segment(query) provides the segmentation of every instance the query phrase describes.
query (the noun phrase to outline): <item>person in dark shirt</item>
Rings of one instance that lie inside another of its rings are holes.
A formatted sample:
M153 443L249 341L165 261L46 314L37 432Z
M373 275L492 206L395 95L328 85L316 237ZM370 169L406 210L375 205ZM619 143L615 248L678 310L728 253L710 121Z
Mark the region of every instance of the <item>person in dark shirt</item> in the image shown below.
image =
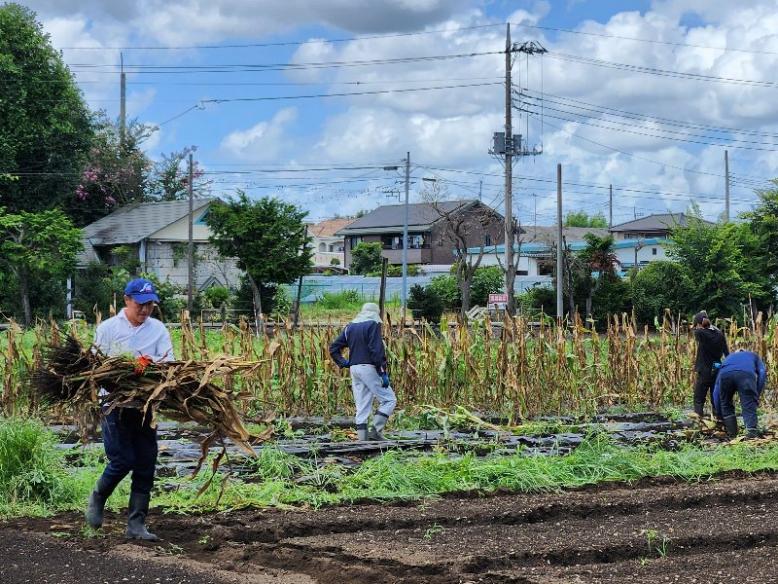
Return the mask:
M359 440L385 440L382 432L396 405L396 396L390 384L384 346L381 333L381 321L378 304L365 302L360 312L344 329L329 347L330 356L342 368L350 368L352 387L356 408L355 420ZM374 415L372 425L368 430L368 421L374 398L379 401L378 409ZM348 360L344 359L342 352L347 347L349 352Z
M733 438L738 434L738 427L733 400L735 393L739 395L742 414L746 430L746 438L757 438L761 436L758 426L757 409L759 405L759 400L766 383L766 368L764 362L756 353L749 351L738 351L731 354L723 361L715 383L713 395L715 407L719 415L723 420L729 436Z
M719 329L713 326L705 311L701 311L694 316L694 327L693 331L697 346L695 369L697 375L694 390L694 411L701 419L704 415L704 408L706 399L709 394L713 407L713 400L712 393L717 374L717 369L723 358L729 354L725 336ZM715 416L715 407L713 411Z

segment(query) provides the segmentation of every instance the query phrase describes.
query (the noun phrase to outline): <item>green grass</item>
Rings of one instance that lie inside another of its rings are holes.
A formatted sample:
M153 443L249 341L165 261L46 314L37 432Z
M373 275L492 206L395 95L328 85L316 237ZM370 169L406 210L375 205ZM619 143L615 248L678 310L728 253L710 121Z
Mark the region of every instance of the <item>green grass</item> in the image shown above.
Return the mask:
M368 460L353 472L335 463L318 466L315 459L301 459L268 445L253 462L254 473L244 480L231 476L226 466L212 477L207 463L198 477L159 479L154 504L169 512L195 512L253 507L308 505L314 507L368 500L382 501L419 499L452 492L504 490L527 493L552 491L610 482L633 482L646 477L667 476L687 481L705 480L727 471L778 471L778 445L754 447L746 443L708 447L691 444L672 452L649 447L627 448L615 445L603 434L592 434L571 455L527 457L520 454L482 457L469 454L454 458L442 453L414 454L392 451ZM64 454L54 447L54 436L37 421L0 418L0 517L47 515L62 511L81 510L104 464L103 456L93 453L84 454L75 462L66 463ZM125 481L109 501L109 507L120 508L125 505L129 481ZM196 494L210 480L202 495Z

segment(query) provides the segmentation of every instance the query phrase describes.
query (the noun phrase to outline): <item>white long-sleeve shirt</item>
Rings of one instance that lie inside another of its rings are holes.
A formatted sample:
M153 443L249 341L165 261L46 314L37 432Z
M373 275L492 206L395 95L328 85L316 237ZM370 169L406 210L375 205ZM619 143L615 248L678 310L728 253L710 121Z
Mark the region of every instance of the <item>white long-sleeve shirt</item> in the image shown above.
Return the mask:
M155 361L170 361L174 360L173 346L169 332L162 322L149 316L140 326L133 326L127 318L123 308L117 315L102 322L96 329L94 343L99 350L107 355L112 356L127 354L134 358L144 355L148 355Z

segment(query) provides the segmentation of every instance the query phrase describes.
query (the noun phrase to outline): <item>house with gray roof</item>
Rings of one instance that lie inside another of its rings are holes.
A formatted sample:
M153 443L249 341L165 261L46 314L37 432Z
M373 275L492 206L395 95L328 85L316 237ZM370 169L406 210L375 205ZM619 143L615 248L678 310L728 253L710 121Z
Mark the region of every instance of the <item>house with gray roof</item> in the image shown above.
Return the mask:
M454 200L408 205L408 264L453 265L455 258L453 251L456 245L451 233L452 222L460 225L470 247L476 247L482 245L491 246L502 242L504 238L504 218L492 208L477 200ZM345 267L350 267L353 249L361 242L381 242L383 256L387 258L390 264L397 265L402 264L403 232L405 206L401 204L381 206L355 220L335 234L344 237Z
M684 213L665 213L661 214L653 214L642 217L613 226L609 230L613 235L615 240L636 239L664 239L668 238L672 230L676 227L686 227L688 224L688 216ZM711 224L710 222L703 220L706 223Z
M141 271L154 274L162 281L167 281L183 287L188 286L187 256L189 215L188 200L137 203L125 206L87 226L83 230L84 251L78 256L78 264L81 269L93 261L116 265L129 255L137 257ZM198 290L215 285L221 285L233 288L238 286L241 273L233 259L223 259L209 242L210 230L205 221L209 206L217 199L195 199L193 206L193 240L195 249L194 282Z

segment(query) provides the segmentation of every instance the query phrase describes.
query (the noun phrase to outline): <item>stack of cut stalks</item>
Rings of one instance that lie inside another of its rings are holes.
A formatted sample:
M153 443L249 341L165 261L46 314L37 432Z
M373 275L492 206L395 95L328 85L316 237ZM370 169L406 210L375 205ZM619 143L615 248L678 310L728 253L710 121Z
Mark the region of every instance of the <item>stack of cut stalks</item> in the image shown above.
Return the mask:
M75 338L69 335L61 344L48 345L43 352L43 365L34 371L32 378L33 386L41 399L82 409L101 405L105 415L117 408L131 407L141 410L155 427L158 414L177 421L194 421L212 431L202 444L204 456L211 444L224 438L229 438L250 456L255 455L250 444L268 436L252 437L244 426L236 404L251 396L234 390L233 379L234 374L249 375L261 362L248 362L229 357L218 358L209 362L186 361L152 362L142 357L135 359L128 356L109 357L85 347ZM215 379L223 379L221 386L214 383Z

